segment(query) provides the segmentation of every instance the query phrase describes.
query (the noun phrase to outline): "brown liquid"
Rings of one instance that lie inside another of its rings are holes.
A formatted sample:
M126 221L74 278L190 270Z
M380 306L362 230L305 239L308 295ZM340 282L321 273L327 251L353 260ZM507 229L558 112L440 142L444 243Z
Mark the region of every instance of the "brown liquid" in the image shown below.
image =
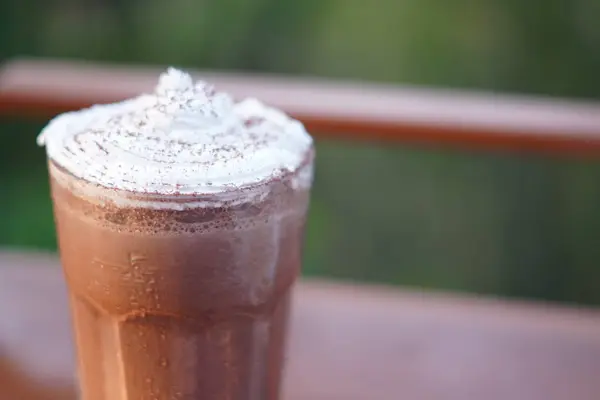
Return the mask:
M53 172L51 182L62 262L69 289L78 355L82 400L273 400L279 397L291 287L300 269L301 247L308 192L293 190L285 181L269 182L270 194L258 203L180 211L120 207L74 194L68 183L56 180Z

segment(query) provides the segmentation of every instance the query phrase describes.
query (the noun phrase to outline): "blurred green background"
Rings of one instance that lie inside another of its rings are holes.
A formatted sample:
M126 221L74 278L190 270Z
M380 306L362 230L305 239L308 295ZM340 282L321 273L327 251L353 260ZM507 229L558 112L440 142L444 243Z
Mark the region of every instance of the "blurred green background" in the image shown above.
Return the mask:
M450 2L439 0L193 0L0 0L0 60L26 55L230 70L241 70L494 91L506 91L597 100L600 96L600 0L457 0ZM587 304L600 304L600 161L543 157L538 155L479 152L360 143L322 141L318 143L318 166L307 238L305 274L347 279ZM4 145L0 147L0 246L56 249L43 151L34 145L41 122L5 119L0 120L0 132Z

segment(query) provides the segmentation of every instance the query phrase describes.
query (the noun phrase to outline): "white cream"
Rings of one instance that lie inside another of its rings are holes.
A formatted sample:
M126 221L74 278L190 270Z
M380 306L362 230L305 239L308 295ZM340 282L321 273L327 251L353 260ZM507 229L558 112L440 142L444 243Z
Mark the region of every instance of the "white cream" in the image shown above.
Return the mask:
M190 75L171 68L161 76L154 93L115 104L99 105L79 111L63 114L53 119L38 137L38 144L46 146L49 158L73 175L100 186L140 193L173 195L208 194L224 192L253 185L267 179L299 170L312 146L312 140L301 123L251 98L236 104L227 94L215 92L211 86L203 82L194 83ZM312 172L297 175L304 176L299 184L310 184Z

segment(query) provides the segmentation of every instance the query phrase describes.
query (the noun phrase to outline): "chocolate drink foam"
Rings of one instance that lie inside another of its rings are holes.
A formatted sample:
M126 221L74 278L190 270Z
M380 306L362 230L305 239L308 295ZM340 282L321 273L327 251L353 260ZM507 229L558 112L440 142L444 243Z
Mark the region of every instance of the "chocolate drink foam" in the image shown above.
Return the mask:
M296 172L306 161L306 156L312 147L312 140L300 122L291 119L278 110L266 106L254 99L246 99L236 104L229 95L217 92L212 86L203 82L194 83L189 75L174 69L170 69L161 76L154 92L115 104L97 105L87 109L61 115L51 121L38 138L38 143L46 146L49 158L74 176L103 187L139 193L168 195L177 194L216 194L254 186L264 181ZM308 187L312 176L310 172L294 176L291 184Z

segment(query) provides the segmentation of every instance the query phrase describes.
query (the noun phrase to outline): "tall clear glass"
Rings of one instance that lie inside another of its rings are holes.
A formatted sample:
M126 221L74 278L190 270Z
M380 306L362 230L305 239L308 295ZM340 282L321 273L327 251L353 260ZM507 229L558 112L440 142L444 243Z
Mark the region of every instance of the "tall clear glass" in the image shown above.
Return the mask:
M85 400L272 400L279 399L291 291L300 269L304 227L310 192L306 185L297 185L298 178L305 180L312 172L313 155L311 149L302 167L293 174L228 192L225 200L218 195L186 196L149 195L106 188L75 177L53 162L49 162L52 193L62 263L69 290L77 349L81 397Z

